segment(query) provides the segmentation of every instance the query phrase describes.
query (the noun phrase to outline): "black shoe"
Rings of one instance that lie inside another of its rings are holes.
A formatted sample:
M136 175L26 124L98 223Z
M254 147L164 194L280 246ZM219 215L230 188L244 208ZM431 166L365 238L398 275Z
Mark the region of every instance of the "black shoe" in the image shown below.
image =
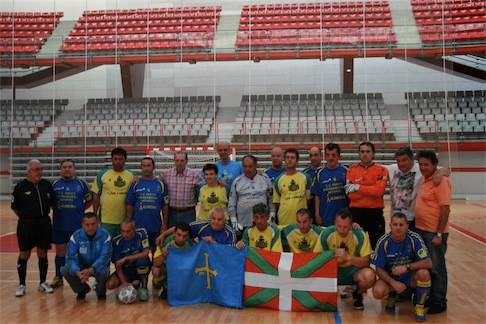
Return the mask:
M87 284L85 284L85 288L80 292L77 295L76 299L79 301L85 300L86 295L88 294L91 289L90 288Z
M159 293L159 299L167 299L167 289L163 287L162 287Z
M356 290L353 292L353 296L354 304L353 302L354 309L359 310L364 310L363 299L363 295Z
M445 304L431 304L427 312L429 314L438 314L443 312L446 311L447 307L447 305Z
M100 301L102 301L106 300L106 294L99 294L101 295L97 295L97 299Z

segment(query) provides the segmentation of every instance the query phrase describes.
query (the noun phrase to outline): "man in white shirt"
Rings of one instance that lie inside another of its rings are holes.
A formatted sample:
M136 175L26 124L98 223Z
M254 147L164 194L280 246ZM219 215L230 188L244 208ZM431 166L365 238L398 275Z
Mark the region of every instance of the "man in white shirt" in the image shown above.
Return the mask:
M390 191L391 205L390 212L392 216L396 212L400 212L406 215L410 230L415 230L415 205L417 193L423 178L418 164L414 159L413 151L408 147L402 147L396 151L394 157L397 163L388 166L388 172ZM443 168L437 171L433 176L433 181L435 185L440 184L443 176L448 176L448 170Z

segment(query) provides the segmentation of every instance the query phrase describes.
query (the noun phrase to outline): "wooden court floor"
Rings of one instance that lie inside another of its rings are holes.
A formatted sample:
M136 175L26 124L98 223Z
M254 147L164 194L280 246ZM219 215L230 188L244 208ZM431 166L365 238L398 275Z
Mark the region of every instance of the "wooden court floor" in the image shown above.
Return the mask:
M28 265L27 288L27 295L22 298L15 298L15 290L18 284L16 268L17 252L0 252L0 321L4 323L64 323L73 322L96 323L133 322L216 323L294 323L405 323L414 322L412 305L408 302L399 302L397 314L388 314L384 312L381 302L372 298L370 291L364 298L365 311L355 311L352 306L352 299L339 300L338 313L300 313L282 312L253 308L238 310L212 305L201 305L182 307L169 307L166 302L159 300L155 291L148 302L129 305L124 305L117 303L113 292L109 292L105 302L97 302L94 293L89 294L85 302L76 302L74 294L66 284L51 295L46 295L37 291L38 279L37 258L34 254ZM451 229L448 243L447 260L449 278L448 309L446 313L428 316L428 323L486 323L486 222L486 201L470 201L458 200L453 202L450 222L454 225ZM10 211L8 202L4 201L0 203L0 235L6 236L15 231L16 225L16 216ZM49 253L49 266L48 281L53 277L54 267L54 253Z

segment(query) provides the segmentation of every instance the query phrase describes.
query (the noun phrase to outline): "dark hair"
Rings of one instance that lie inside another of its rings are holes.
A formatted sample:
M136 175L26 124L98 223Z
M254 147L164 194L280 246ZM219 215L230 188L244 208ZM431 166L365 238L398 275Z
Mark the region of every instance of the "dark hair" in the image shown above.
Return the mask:
M421 158L424 158L429 160L433 163L432 164L436 165L438 164L438 160L437 156L435 152L430 150L422 150L417 153L417 160Z
M394 155L394 157L396 157L406 155L410 158L413 159L413 152L410 147L406 146L408 147L402 147L397 150Z
M85 212L83 216L83 219L87 218L87 219L95 217L93 218L96 218L97 217L95 213L93 212Z
M390 217L393 218L399 218L403 219L407 222L408 222L407 218L405 214L401 212L394 212L392 216Z
M216 164L209 163L205 165L204 165L203 169L203 173L208 170L214 170L216 175L217 173L218 175L218 168Z
M60 164L60 166L61 168L63 164L67 162L74 164L72 165L75 166L75 163L73 159L67 158L68 159L63 159Z
M296 215L300 215L303 214L307 215L310 219L311 217L310 211L306 208L303 208L299 209L296 213Z
M295 154L296 155L296 159L299 160L299 153L297 149L293 148L289 148L285 150L284 157L289 153Z
M359 145L359 149L360 147L365 145L370 147L373 153L375 153L375 145L372 143L368 141L363 141L365 142L361 142Z
M147 160L151 161L154 168L155 168L155 162L153 158L149 156L145 156L147 157L143 157L141 160L141 162L145 160Z
M127 154L126 150L121 147L117 147L115 148L111 151L111 155L112 159L115 155L123 155L126 160L127 158Z
M184 232L190 232L191 230L191 228L189 224L185 222L180 222L175 225L175 231L179 230L178 229Z
M335 143L328 143L325 147L325 151L329 151L336 150L339 156L341 153L341 149L339 145Z
M269 211L267 207L264 203L259 203L255 205L254 205L252 209L253 215L258 214L264 214L267 216L269 215Z
M338 217L344 220L346 219L350 219L352 221L353 219L351 211L347 208L341 208L336 214L336 218L338 218Z
M250 154L246 155L242 158L241 162L242 161L243 162L246 158L250 158L254 163L256 166L257 164L257 158L254 156Z
M188 161L188 156L187 152L177 151L174 154L174 160L177 154L178 155L183 155L186 161Z

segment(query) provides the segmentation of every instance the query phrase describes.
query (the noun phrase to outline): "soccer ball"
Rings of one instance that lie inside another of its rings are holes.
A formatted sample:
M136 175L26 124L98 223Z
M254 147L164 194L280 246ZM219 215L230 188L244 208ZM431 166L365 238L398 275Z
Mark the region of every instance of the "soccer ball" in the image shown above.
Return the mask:
M118 300L123 303L126 304L131 304L137 301L137 292L135 288L131 285L126 286L128 287L121 288L118 294Z

